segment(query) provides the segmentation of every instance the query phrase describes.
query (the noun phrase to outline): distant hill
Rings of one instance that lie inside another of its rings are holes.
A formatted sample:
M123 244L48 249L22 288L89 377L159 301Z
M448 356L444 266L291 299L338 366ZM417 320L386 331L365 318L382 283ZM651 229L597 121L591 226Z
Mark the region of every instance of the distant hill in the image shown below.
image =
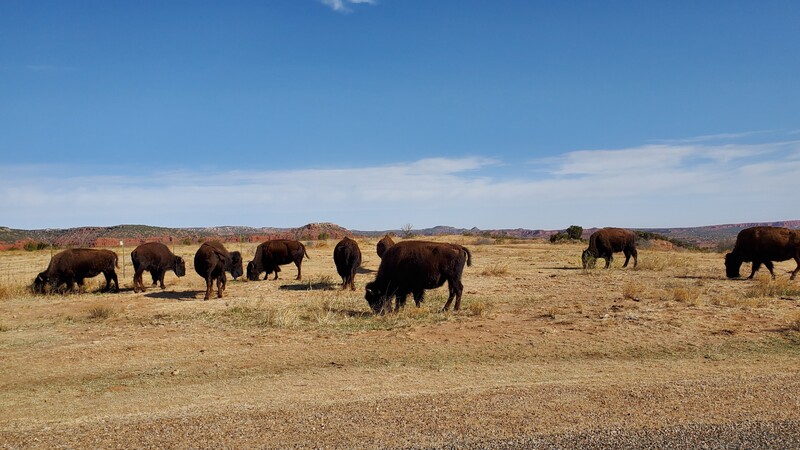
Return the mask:
M259 242L269 239L295 239L299 240L340 239L345 236L379 237L388 234L403 236L406 232L400 229L377 231L348 230L338 225L330 223L313 223L295 228L285 228L229 226L182 228L168 228L143 225L120 225L108 227L85 227L62 229L22 230L0 227L0 249L21 248L28 242L52 244L59 247L78 246L98 246L111 247L119 245L119 241L123 240L126 246L134 246L146 242L183 243L196 243L204 240L217 239L227 242ZM766 225L800 229L800 219L774 222L728 224L686 228L650 228L638 230L659 234L671 239L681 240L700 247L709 248L734 240L740 230L753 226ZM517 239L546 239L560 230L524 229L498 229L458 228L447 226L438 226L430 228L409 230L415 236L459 235L498 237ZM588 237L596 228L584 229L584 238Z

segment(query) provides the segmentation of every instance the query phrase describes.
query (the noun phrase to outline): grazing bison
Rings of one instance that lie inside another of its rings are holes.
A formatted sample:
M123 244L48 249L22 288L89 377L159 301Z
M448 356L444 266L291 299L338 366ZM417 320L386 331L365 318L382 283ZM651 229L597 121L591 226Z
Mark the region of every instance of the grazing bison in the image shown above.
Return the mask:
M337 271L343 280L342 285L343 290L349 285L351 290L355 290L354 281L357 269L361 263L361 253L358 245L356 241L345 236L336 246L334 250L333 256Z
M461 279L465 263L471 267L471 254L468 249L460 245L420 241L406 241L398 243L387 250L384 254L375 280L367 284L365 297L373 311L381 314L390 309L392 296L396 297L395 311L404 306L408 293L413 294L415 302L418 307L423 300L424 290L440 287L447 281L449 289L449 297L442 311L448 310L453 299L456 299L454 310L459 310L463 289Z
M131 252L131 259L134 269L134 274L133 278L134 286L134 292L145 291L145 287L142 280L143 271L149 271L153 281L153 287L160 283L161 290L165 288L164 279L166 271L172 270L179 277L185 276L185 262L182 258L173 254L165 244L154 242L140 245Z
M69 249L58 253L52 257L46 270L38 274L33 283L33 290L40 293L44 293L46 285L50 285L53 291L57 291L62 284L66 284L66 291L71 291L74 287L75 281L82 288L85 278L91 278L101 273L105 276L106 284L104 291L109 291L112 279L115 285L115 291L119 291L118 279L115 270L117 266L118 257L113 251L107 250L78 248L80 249Z
M755 273L760 267L762 263L766 266L773 278L775 278L772 261L785 261L793 258L797 264L797 268L791 273L790 279L794 279L800 269L800 230L796 230L779 227L759 226L745 229L739 232L733 250L725 256L726 275L730 278L736 278L740 276L739 270L743 262L752 262L752 270L748 278L752 279Z
M258 246L253 260L247 265L247 278L252 281L257 281L262 272L266 272L264 280L268 279L270 273L275 272L274 280L278 280L278 273L281 271L279 266L292 263L296 265L298 272L296 279L301 281L301 268L303 257L309 258L305 248L302 243L292 240L271 240L262 243Z
M582 254L582 258L583 268L586 269L590 263L590 258L602 258L606 260L605 268L609 268L610 264L613 259L613 253L618 252L623 252L625 256L625 262L622 267L626 267L632 255L634 259L634 267L638 266L638 255L636 247L636 234L632 231L626 229L616 228L603 228L594 232L590 237L589 246Z
M376 248L378 257L382 258L386 250L390 248L396 244L387 233L377 244Z
M225 271L230 272L234 279L235 279L243 274L241 253L237 251L232 252L228 252L222 243L215 241L210 241L201 245L195 255L194 262L195 269L198 274L206 280L206 291L204 301L210 298L214 281L217 283L218 298L222 298L227 282Z

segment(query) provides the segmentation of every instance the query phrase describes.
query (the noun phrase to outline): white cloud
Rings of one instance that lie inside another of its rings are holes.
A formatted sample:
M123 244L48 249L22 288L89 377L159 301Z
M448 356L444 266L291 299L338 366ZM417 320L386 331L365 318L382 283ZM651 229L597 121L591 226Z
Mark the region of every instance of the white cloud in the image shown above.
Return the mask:
M366 229L396 228L407 222L419 227L441 224L485 228L525 227L530 228L562 228L574 222L583 226L619 225L635 227L685 226L732 222L800 218L800 211L791 200L800 187L800 142L791 141L759 145L725 146L681 145L650 145L626 149L569 152L557 158L530 163L537 170L528 177L502 177L502 162L483 157L435 158L372 167L259 171L246 170L212 173L187 170L136 175L80 174L76 168L0 166L0 225L22 228L37 228L136 223L169 226L241 225L262 226L296 226L315 221L333 221L349 228Z
M329 7L335 11L343 13L348 13L353 11L348 5L354 5L363 4L376 5L378 1L374 0L320 0L321 3Z

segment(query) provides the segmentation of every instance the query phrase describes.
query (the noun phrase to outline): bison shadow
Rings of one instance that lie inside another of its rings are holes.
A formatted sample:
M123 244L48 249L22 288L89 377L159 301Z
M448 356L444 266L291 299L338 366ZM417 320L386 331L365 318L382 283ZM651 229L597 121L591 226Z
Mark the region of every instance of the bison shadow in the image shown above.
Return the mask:
M184 301L187 300L193 300L199 297L197 296L206 292L202 290L170 291L165 290L155 292L145 293L144 297L159 299L163 299L180 300Z
M547 270L582 270L582 267L566 266L562 266L560 267L543 267L540 269Z
M296 291L309 291L318 290L329 291L334 290L341 289L340 285L336 283L324 282L319 282L317 283L306 283L286 285L282 285L278 288L281 290Z
M356 269L356 273L359 274L369 274L377 272L374 270L361 267L360 267Z

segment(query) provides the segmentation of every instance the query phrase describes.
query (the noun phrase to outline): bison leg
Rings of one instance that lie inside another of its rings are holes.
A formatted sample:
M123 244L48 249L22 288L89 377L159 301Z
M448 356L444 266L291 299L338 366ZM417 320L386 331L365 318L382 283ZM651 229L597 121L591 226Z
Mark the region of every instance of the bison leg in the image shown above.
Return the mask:
M414 293L414 297L415 303L417 308L419 308L421 304L424 300L424 290L422 290Z
M158 280L158 271L156 270L149 270L150 273L152 281L152 286L157 286Z
M627 251L624 252L625 260L625 261L622 267L622 268L626 268L628 265L629 261L631 257L631 253Z
M103 273L106 280L106 285L104 289L104 292L108 292L110 289L111 282L113 279L115 286L115 291L119 292L119 288L117 276L115 272L116 271L109 271Z
M300 280L302 279L301 272L302 261L297 261L299 262L295 262L296 266L298 270L298 274L297 275L296 280Z
M134 291L135 293L139 292L140 287L142 292L145 292L145 288L143 284L142 276L144 271L140 268L139 267L134 274L133 280L134 286Z
M775 275L773 269L773 265L772 261L766 260L768 261L764 261L764 265L766 266L769 271L773 280L775 279Z
M161 289L165 289L165 286L164 281L166 270L161 270L159 273L159 279L160 287Z
M406 303L408 293L404 292L402 293L398 292L395 297L396 299L395 308L395 312L399 311L402 307L403 309Z
M221 275L217 280L218 298L222 298L223 297L223 293L226 287L226 283L227 279L225 272L223 271Z
M209 300L213 289L213 279L210 275L206 275L206 290L204 298L204 300Z
M349 281L350 286L352 291L355 291L354 278L355 280L356 271L357 270L353 269L350 274Z
M638 251L635 249L633 249L631 253L634 259L634 268L636 268L638 264Z
M449 310L452 301L455 297L456 301L454 307L454 311L458 311L460 309L460 305L463 289L463 285L458 279L452 279L448 281L449 294L448 299L442 310L443 312Z
M752 267L750 277L749 275L748 279L752 279L754 276L756 272L760 267L762 263L762 262L758 260L754 260L752 263Z
M610 256L604 257L604 258L606 262L605 267L605 269L608 269L610 266L612 259L613 261L613 256L609 255Z
M800 272L800 255L796 255L794 258L795 262L796 260L797 265L796 269L792 272L790 276L790 280L794 280L798 272Z

